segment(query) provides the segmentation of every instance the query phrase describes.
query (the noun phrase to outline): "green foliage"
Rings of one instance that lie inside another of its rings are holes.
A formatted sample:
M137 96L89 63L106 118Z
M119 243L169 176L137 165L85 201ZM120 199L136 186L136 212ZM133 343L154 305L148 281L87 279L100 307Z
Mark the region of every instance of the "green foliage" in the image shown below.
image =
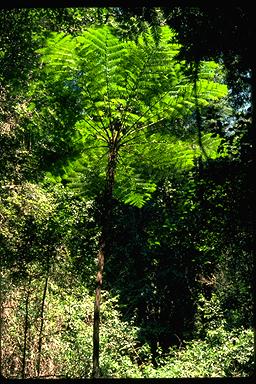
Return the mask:
M232 332L225 331L223 328L219 328L211 333L210 331L207 340L194 340L187 343L181 350L171 349L168 355L162 355L160 349L158 361L160 367L155 369L151 366L145 366L143 370L143 377L150 378L185 378L208 377L247 377L252 374L253 366L253 331L250 329L239 329ZM218 334L218 343L214 338Z
M1 265L11 269L12 274L18 278L27 277L26 272L31 262L38 261L43 270L63 253L67 254L73 266L73 272L78 271L88 282L88 286L94 282L93 273L95 269L94 259L91 255L96 253L98 234L98 229L93 219L94 211L93 203L78 197L72 192L65 190L62 185L55 185L50 189L45 188L41 185L29 183L25 183L21 185L3 185L0 197L0 223Z
M122 188L122 182L117 182L116 196L126 203L141 207L151 197L156 180L147 178L138 171L136 162L128 159L133 155L130 151L153 158L154 165L160 162L160 168L163 170L167 164L191 166L197 154L187 149L193 144L175 140L172 135L163 139L160 133L166 124L172 126L176 119L183 121L195 111L195 98L193 80L184 73L182 64L175 59L181 47L174 39L174 32L166 26L161 27L161 37L157 44L150 28L136 41L124 41L115 36L115 28L106 25L99 28L88 28L81 34L77 36L53 33L45 47L39 50L47 78L70 93L78 92L81 101L83 118L77 118L74 134L71 139L77 151L76 159L71 160L68 167L63 168L63 178L78 187L87 184L90 189L100 181L96 179L93 183L89 180L91 174L100 176L105 168L104 158L113 144L117 148L120 161L124 166L125 170L119 165L117 171L122 181L129 174L131 188L127 187L129 183L125 181L125 188ZM221 67L213 62L202 62L200 69L197 89L198 97L197 102L201 109L210 103L226 96L228 88L221 81ZM209 156L217 157L218 139L213 139L209 134L204 137L205 144L209 149ZM161 161L164 149L166 156L165 165ZM164 140L168 140L163 147L161 145ZM150 143L154 143L155 154ZM169 151L168 142L173 150ZM136 145L135 151L132 144Z
M54 216L56 213L57 205L53 195L45 191L38 185L26 182L20 185L11 184L7 185L2 185L2 189L0 197L0 209L1 225L0 234L2 263L10 267L17 268L16 273L20 272L22 275L26 270L26 264L35 259L41 259L43 264L47 257L51 257L55 252L58 245L58 241L53 230L54 224ZM51 238L52 244L48 243Z
M49 89L42 73L38 55L35 51L43 45L50 31L71 33L75 34L84 29L85 25L96 22L97 16L97 9L41 8L18 9L0 10L0 78L1 82L0 93L0 138L1 152L0 159L1 179L6 178L19 183L24 180L37 181L41 171L53 166L54 162L72 153L71 148L67 143L69 139L69 128L72 124L72 113L66 113L66 105L71 102L67 92L61 92L57 89L50 94ZM75 98L72 102L74 114L78 115L78 105L75 109ZM45 107L47 103L47 114Z
M67 270L63 271L63 261L59 259L52 267L50 272L44 311L43 341L41 355L41 376L51 377L80 378L89 378L91 374L92 340L93 298L79 280ZM3 337L2 341L3 365L3 373L9 377L21 377L22 351L24 340L24 322L27 315L28 321L28 328L26 352L26 367L25 371L26 377L36 377L36 365L38 357L38 339L40 327L40 313L44 276L39 273L38 269L39 265L34 263L29 270L31 281L29 286L11 283L6 273L3 277L8 294L3 303ZM121 321L116 298L112 298L107 292L103 292L102 312L101 345L102 375L106 377L140 377L139 371L132 359L136 354L136 338L137 328L126 322ZM26 310L25 301L29 291L29 306ZM68 286L72 283L72 288Z
M170 348L169 353L165 355L159 347L157 362L159 367L153 370L151 366L144 367L143 372L146 377L154 378L169 377L233 377L250 376L253 371L253 333L252 329L238 328L227 331L223 310L220 305L220 302L216 294L213 294L210 300L205 299L203 295L200 295L197 308L197 327L199 332L200 338L186 342L179 348Z
M207 335L216 333L215 331L225 327L226 323L220 301L218 297L215 293L212 293L211 299L207 300L201 293L199 296L197 302L197 313L195 321L196 332L199 337L203 338Z
M169 352L165 352L159 347L157 351L157 367L153 366L152 354L148 344L141 345L138 341L139 328L132 322L122 320L118 301L118 297L112 296L104 290L102 306L101 349L101 372L103 377L120 378L163 378L196 377L236 377L247 376L252 373L253 341L253 333L251 329L238 328L228 332L222 320L223 315L219 306L217 297L213 296L210 301L202 298L198 307L199 315L203 314L208 324L205 338L185 342L178 348L170 348ZM47 377L76 378L89 378L91 373L93 298L88 289L83 286L79 278L75 278L73 273L67 269L67 261L60 257L52 267L50 272L44 314L43 341L41 355L41 367L40 374ZM6 293L5 299L3 303L3 333L4 337L2 342L3 364L3 373L9 377L20 377L22 350L24 342L24 321L27 312L28 322L28 329L26 353L26 377L36 377L36 364L38 356L38 338L40 326L40 310L45 276L39 273L40 267L37 262L30 266L29 273L31 277L30 286L25 282L21 284L13 283L7 273L2 276ZM30 300L28 310L24 307L28 291Z

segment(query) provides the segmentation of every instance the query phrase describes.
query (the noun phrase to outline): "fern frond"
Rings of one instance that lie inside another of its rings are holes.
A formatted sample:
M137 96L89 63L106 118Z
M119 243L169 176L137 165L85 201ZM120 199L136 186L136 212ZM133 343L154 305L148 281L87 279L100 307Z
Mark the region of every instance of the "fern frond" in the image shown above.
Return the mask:
M145 38L140 38L137 45L133 42L121 42L112 32L110 27L104 26L99 28L89 28L78 37L61 34L53 34L46 47L40 51L45 68L55 80L72 89L73 84L78 87L83 105L83 117L75 125L74 141L80 150L80 157L69 164L64 173L67 178L87 181L99 165L99 175L104 175L106 148L114 137L124 161L128 163L126 172L119 163L117 171L122 175L117 178L116 196L126 203L140 207L150 198L156 187L155 181L147 172L147 165L150 170L165 172L170 167L184 169L192 166L194 158L200 149L197 144L180 140L173 136L157 135L157 131L175 118L183 119L194 111L196 106L203 108L211 102L227 96L227 86L215 80L220 78L220 67L212 62L203 63L200 68L197 86L197 101L195 98L193 81L185 75L181 64L175 59L181 47L174 40L174 34L169 27L163 27L160 40L156 45L150 27ZM210 137L203 136L202 140L205 146L211 149L212 156L216 153L217 141ZM133 141L137 145L133 160L129 152ZM145 144L140 146L137 142L141 139ZM139 155L139 148L143 156Z

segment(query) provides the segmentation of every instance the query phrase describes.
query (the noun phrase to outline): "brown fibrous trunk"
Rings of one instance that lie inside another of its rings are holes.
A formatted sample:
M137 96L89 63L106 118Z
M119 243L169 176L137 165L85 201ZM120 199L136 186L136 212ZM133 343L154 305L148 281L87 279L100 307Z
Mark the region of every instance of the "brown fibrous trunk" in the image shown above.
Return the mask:
M113 206L113 190L117 160L117 149L114 141L109 147L109 151L107 168L106 175L106 183L103 203L102 222L102 229L100 238L99 243L99 249L97 257L98 261L98 267L96 281L96 287L94 309L93 334L93 363L92 378L100 378L100 366L99 362L100 346L100 312L101 294L103 278L103 274L104 266L106 255L106 247L109 242L109 238L111 235L111 226Z

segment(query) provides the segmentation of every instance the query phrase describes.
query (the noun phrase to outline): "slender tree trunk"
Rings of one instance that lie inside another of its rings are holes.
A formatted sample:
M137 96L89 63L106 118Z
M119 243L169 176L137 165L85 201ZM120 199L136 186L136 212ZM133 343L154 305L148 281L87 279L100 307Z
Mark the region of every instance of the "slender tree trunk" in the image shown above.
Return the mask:
M37 376L40 376L41 356L42 346L43 335L44 319L44 313L45 303L48 285L49 275L49 266L50 265L48 265L43 292L40 315L40 327L38 345L38 357L36 366ZM49 260L48 263L49 264Z
M99 339L100 317L101 290L102 286L102 280L104 264L105 254L105 246L104 241L101 236L100 245L100 249L98 253L98 269L96 281L97 285L96 288L94 308L93 334L93 367L92 378L96 378L100 377L99 356L99 347L100 343Z
M25 310L24 329L24 339L23 348L22 365L22 369L21 374L23 380L25 378L26 364L27 343L28 332L29 326L29 316L28 312L29 308L30 290L31 282L32 278L30 275L29 280L28 287L26 293Z
M107 168L106 173L106 182L105 191L103 199L102 226L102 230L99 243L98 260L98 268L96 280L96 288L94 308L93 335L93 363L92 378L99 378L100 376L99 349L100 351L100 314L101 292L102 287L103 277L104 264L106 256L106 250L109 243L109 239L111 236L111 228L113 205L113 190L117 160L117 150L116 145L114 140L109 147L109 151Z

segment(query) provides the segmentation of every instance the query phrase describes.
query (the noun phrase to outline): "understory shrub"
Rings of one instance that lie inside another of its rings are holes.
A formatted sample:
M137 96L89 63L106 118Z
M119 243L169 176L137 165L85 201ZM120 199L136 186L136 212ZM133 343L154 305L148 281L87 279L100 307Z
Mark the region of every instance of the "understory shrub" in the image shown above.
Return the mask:
M87 378L91 376L92 362L92 339L94 296L80 281L66 271L59 285L56 276L60 276L60 271L55 275L49 275L44 307L43 322L41 314L44 279L36 273L36 266L30 270L30 285L9 283L5 275L5 284L6 294L2 304L2 373L9 378L53 377L74 378ZM194 340L186 342L179 348L173 347L166 354L158 347L157 367L153 361L149 345L138 343L138 329L132 321L128 322L122 321L117 297L112 297L108 291L102 292L100 339L100 364L102 377L130 378L221 377L248 376L252 374L253 362L253 330L242 328L228 330L216 297L212 297L211 302L204 299L199 300L198 335ZM38 348L41 336L41 349ZM66 285L62 283L65 275ZM214 311L210 310L214 303Z
M63 285L63 275L61 286L57 282L56 275L54 280L49 276L43 316L43 327L41 314L42 304L42 294L44 287L45 279L36 274L31 275L29 286L27 283L14 284L6 281L11 277L5 276L6 284L5 297L2 304L2 374L9 378L54 377L77 378L87 378L91 376L92 362L92 342L94 293L90 293L83 285L66 271L66 285ZM102 291L100 341L100 355L101 375L107 377L140 377L140 371L135 363L136 352L137 329L133 324L121 321L118 309L118 297L112 297L108 292ZM41 334L41 349L39 353L39 342Z
M143 373L144 377L168 378L191 377L225 377L250 376L253 372L253 330L241 327L231 330L229 329L217 294L213 293L209 301L201 294L199 295L195 325L196 325L195 338L191 341L183 343L182 349L175 347L170 349L168 354L163 354L160 348L158 350L157 366L156 370L152 365L148 365L143 368Z
M197 377L236 377L251 376L253 368L253 331L250 329L238 329L231 332L221 328L209 332L205 340L194 340L189 342L181 349L171 348L168 354L165 355L161 354L161 350L158 351L159 355L157 360L159 365L155 370L152 365L148 365L143 368L143 376L147 378L177 378L186 377L190 378Z

